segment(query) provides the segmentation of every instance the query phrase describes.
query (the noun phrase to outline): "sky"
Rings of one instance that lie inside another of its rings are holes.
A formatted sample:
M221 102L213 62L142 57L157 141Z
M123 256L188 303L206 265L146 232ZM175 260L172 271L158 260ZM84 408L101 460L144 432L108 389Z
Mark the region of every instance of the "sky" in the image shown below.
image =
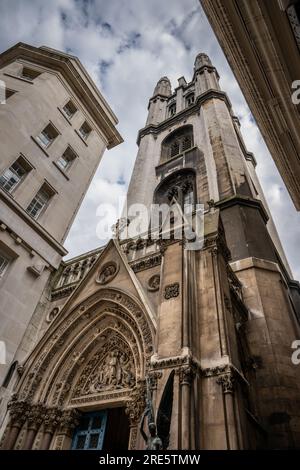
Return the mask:
M70 258L106 243L97 236L96 228L98 223L97 208L101 203L109 203L117 207L119 197L125 197L137 151L136 138L139 129L145 126L148 101L159 78L168 75L174 88L177 84L177 79L184 75L188 82L192 77L194 58L198 52L207 52L221 77L220 84L231 100L235 113L240 119L242 132L249 151L253 152L257 161L257 172L288 259L296 279L300 279L300 215L296 211L245 101L231 70L200 5L199 0L0 0L0 47L2 51L20 41L37 46L46 45L78 56L119 119L118 129L125 142L105 153L65 243Z

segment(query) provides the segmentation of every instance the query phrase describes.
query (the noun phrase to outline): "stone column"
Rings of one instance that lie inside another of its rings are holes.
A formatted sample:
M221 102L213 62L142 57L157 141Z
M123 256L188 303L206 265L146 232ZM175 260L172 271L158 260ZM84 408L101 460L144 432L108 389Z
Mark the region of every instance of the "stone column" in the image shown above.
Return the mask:
M41 404L35 404L28 407L30 407L26 417L27 425L27 432L25 438L25 442L22 449L27 450L32 449L33 444L37 433L40 427L44 417L45 411L45 407Z
M71 444L71 440L74 429L78 426L81 414L78 410L74 409L68 409L70 410L65 410L61 412L61 416L59 420L60 424L59 425L58 433L56 437L56 442L54 450L66 450L70 449Z
M195 373L191 365L187 365L179 369L179 378L181 390L181 450L187 450L191 449L191 387L194 377Z
M226 429L229 446L229 450L236 450L240 448L239 444L236 419L234 407L234 393L235 379L232 370L222 375L217 379L217 383L222 386L222 390L224 395L225 408L226 422Z
M42 450L47 450L51 447L50 446L53 436L54 433L60 424L62 413L58 408L47 409L43 423L44 427L44 432L40 448Z
M15 397L8 403L8 408L10 415L10 420L7 426L7 429L5 437L1 447L6 450L13 449L18 437L20 431L26 419L27 402L23 401L18 401Z

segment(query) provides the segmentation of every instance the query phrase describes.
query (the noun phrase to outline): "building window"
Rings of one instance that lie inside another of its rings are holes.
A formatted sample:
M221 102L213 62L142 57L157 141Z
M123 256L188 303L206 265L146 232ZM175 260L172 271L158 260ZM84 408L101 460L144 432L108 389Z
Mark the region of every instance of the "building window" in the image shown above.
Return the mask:
M169 107L169 116L172 116L176 114L176 103L172 103Z
M38 76L42 73L38 71L24 66L22 69L21 74L21 78L25 78L27 80L31 80L31 81L38 77Z
M74 115L76 113L77 109L71 100L70 100L64 105L63 110L63 111L68 118L71 119Z
M68 147L64 152L61 157L57 160L57 164L63 171L67 171L69 169L76 157L76 156L75 152L70 148L72 147Z
M172 132L162 143L161 158L162 161L167 161L167 160L176 156L188 150L193 147L193 127L190 125L186 125Z
M103 448L103 444L106 427L107 419L107 410L97 412L85 413L81 416L79 425L74 433L72 444L72 450L100 450Z
M87 140L88 137L91 132L91 128L86 121L85 121L78 131L81 137L85 140Z
M0 186L6 191L11 193L16 187L25 177L27 173L32 169L27 162L20 156L8 169L6 169L0 177Z
M195 97L194 93L191 93L187 95L186 98L186 106L190 106L194 103Z
M43 210L45 210L50 200L54 193L52 189L47 185L49 184L44 183L40 189L34 197L28 206L26 210L26 211L32 218L37 219Z
M10 262L10 259L6 256L0 252L0 279L4 275Z
M172 157L177 155L178 153L179 155L180 150L180 146L178 141L176 141L171 144L170 153L170 155L171 159Z
M47 148L55 139L58 135L58 132L50 122L44 129L36 138L36 139L41 146Z

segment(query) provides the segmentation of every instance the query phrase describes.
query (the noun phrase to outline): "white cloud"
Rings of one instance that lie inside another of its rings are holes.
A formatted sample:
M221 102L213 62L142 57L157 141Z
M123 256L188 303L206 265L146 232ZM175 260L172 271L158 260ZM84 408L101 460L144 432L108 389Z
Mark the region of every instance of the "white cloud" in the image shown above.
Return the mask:
M96 235L97 218L96 211L100 203L109 202L116 206L119 195L125 194L137 151L136 138L138 130L145 125L148 100L158 79L167 74L175 87L179 76L185 75L187 80L191 80L194 57L200 50L209 54L221 77L221 87L226 91L241 122L243 135L250 151L254 153L258 163L257 171L284 246L296 277L300 278L300 252L299 248L300 228L299 214L295 210L281 179L249 111L241 92L219 45L197 0L109 0L54 0L47 2L40 0L1 0L0 5L0 42L3 50L21 40L37 46L44 45L72 52L78 56L100 88L120 120L119 130L125 139L124 143L116 148L106 152L66 242L66 246L72 256L96 247L101 243Z

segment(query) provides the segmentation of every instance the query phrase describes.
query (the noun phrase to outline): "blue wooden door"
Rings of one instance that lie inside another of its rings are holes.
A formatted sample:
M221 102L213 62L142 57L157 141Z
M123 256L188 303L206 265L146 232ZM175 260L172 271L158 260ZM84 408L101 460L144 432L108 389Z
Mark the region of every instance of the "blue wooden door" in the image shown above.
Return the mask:
M81 450L102 450L107 420L107 409L102 411L93 412L89 413L84 413L81 417L79 425L76 429L74 433L72 444L72 449Z

